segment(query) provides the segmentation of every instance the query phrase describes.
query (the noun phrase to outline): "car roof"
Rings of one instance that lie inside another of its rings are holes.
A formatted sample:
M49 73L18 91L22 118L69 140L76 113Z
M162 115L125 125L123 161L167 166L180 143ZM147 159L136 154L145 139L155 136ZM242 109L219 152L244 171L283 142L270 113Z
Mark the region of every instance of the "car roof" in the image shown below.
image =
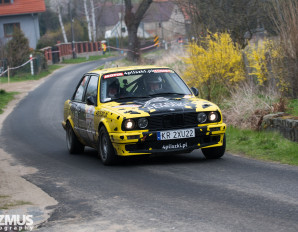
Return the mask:
M171 68L164 66L144 65L146 66L132 66L118 67L103 69L96 69L88 73L95 73L100 75L101 76L105 74L110 73L126 71L136 70L151 69L161 69L159 68L166 69L171 69Z

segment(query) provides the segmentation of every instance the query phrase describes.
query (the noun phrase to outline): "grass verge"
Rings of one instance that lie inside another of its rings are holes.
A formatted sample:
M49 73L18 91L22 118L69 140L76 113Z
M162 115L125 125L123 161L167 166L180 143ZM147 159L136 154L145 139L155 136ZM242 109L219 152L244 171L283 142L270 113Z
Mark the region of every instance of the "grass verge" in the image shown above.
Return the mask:
M18 82L30 80L38 80L52 73L53 71L62 67L63 66L59 65L53 64L55 65L49 65L47 70L44 70L42 71L38 74L33 76L29 73L19 73L12 77L10 77L10 82ZM6 83L8 82L8 78L6 77L1 77L0 79L0 83Z
M15 95L19 93L15 92L7 92L3 90L0 90L0 114L4 113L3 112L3 110L10 101L13 100Z
M287 105L287 109L288 108L286 112L287 113L294 116L298 116L298 99L293 99L289 100L289 101Z
M6 208L6 210L16 206L29 205L34 205L30 202L24 201L17 201L13 202L7 203L1 206L0 204L0 209L5 210Z
M110 53L106 53L105 55L89 56L88 58L84 57L79 57L75 59L66 59L61 62L64 64L76 64L86 62L93 61L105 58L111 57L116 55L116 53L112 52Z
M263 160L281 162L279 163L294 165L298 166L298 143L293 142L286 139L278 133L247 130L238 129L234 127L228 127L227 132L227 151L234 153L244 154L249 157Z
M0 210L10 209L11 208L17 206L28 205L32 205L32 203L27 201L17 200L19 201L11 201L9 196L5 195L0 195Z

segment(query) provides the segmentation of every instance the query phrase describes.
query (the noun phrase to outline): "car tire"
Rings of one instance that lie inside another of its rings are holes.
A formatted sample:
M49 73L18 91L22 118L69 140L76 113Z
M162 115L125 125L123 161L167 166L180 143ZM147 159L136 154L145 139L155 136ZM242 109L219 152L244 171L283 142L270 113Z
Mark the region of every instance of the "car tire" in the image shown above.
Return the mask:
M70 154L76 154L83 153L84 151L84 146L78 139L74 132L70 123L67 123L66 132L66 141L68 150Z
M222 146L209 148L205 148L205 149L203 148L201 149L206 159L218 159L222 157L224 155L226 147L226 137L224 134L223 144Z
M102 126L99 131L98 146L98 155L101 159L103 164L106 165L111 165L116 163L117 159L118 158L114 148L109 137L109 135L105 127L103 126Z

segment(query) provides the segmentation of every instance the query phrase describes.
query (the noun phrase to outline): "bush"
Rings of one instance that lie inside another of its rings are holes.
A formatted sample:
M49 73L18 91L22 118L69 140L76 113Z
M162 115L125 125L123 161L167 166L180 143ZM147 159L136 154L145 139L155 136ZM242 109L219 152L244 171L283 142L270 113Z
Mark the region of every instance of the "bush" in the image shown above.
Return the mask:
M203 38L200 44L193 42L188 46L188 51L189 57L184 59L188 66L184 75L188 78L188 83L199 88L202 97L212 100L212 94L216 86L221 86L216 90L220 91L222 89L225 93L227 89L234 89L240 81L245 79L243 60L242 53L238 45L234 43L228 33L214 33ZM223 94L219 92L218 94Z
M222 110L225 122L229 125L244 129L259 129L264 115L268 114L272 112L279 111L284 104L282 101L278 102L280 98L279 93L275 92L262 92L258 90L254 86L250 86L246 84L241 87L236 90L237 91L232 92L230 98L225 99L222 105Z
M7 43L6 48L6 56L8 61L8 65L11 67L15 67L21 65L29 59L30 49L28 40L23 33L19 28L15 27L15 29L11 40Z
M37 49L40 49L45 47L52 46L56 45L58 40L59 41L64 42L62 32L61 29L54 31L49 31L40 38L37 45ZM73 25L74 29L74 40L77 41L88 41L88 35L86 26L78 21L75 21ZM67 36L67 37L70 42L72 37L71 30L71 25L72 24L69 23L65 24L65 29Z

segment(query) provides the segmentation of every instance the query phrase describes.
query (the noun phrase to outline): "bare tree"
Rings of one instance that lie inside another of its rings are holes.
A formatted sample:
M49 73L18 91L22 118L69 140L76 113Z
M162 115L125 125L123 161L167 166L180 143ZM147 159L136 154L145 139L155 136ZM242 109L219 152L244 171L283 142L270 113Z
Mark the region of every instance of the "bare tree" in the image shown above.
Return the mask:
M290 71L290 76L291 74L290 80L292 88L293 96L297 98L298 94L298 4L297 0L274 0L271 5L272 7L270 11L271 13L271 17L279 33L280 38L285 52L288 59L287 67Z
M61 8L62 6L61 7L61 2L64 3L67 1L62 1L56 0L52 2L53 7L57 10L60 26L62 31L62 33L64 40L65 43L69 43L68 42L64 26L62 18Z
M137 33L139 25L145 13L148 9L153 0L142 0L142 1L139 6L135 13L132 10L133 6L132 5L131 0L125 0L125 18L124 16L125 23L127 27L128 32L128 36L129 46L128 45L129 50L127 54L127 58L130 60L134 61L139 60L140 55L139 52L139 44L137 36Z
M244 48L247 44L247 39L250 39L258 26L265 27L267 31L271 29L272 25L268 21L268 14L262 7L264 0L173 0L182 8L186 10L191 19L191 31L197 38L202 34L208 33L208 31L215 32L222 32L229 31L234 41L239 43Z
M89 14L87 6L87 1L85 0L83 0L85 13L86 17L87 24L88 28L88 31L89 41L92 41L91 30L91 26Z
M92 30L93 34L92 32L93 37L93 41L95 42L97 38L96 31L96 24L95 15L94 0L90 0L91 5L91 9L92 23Z

